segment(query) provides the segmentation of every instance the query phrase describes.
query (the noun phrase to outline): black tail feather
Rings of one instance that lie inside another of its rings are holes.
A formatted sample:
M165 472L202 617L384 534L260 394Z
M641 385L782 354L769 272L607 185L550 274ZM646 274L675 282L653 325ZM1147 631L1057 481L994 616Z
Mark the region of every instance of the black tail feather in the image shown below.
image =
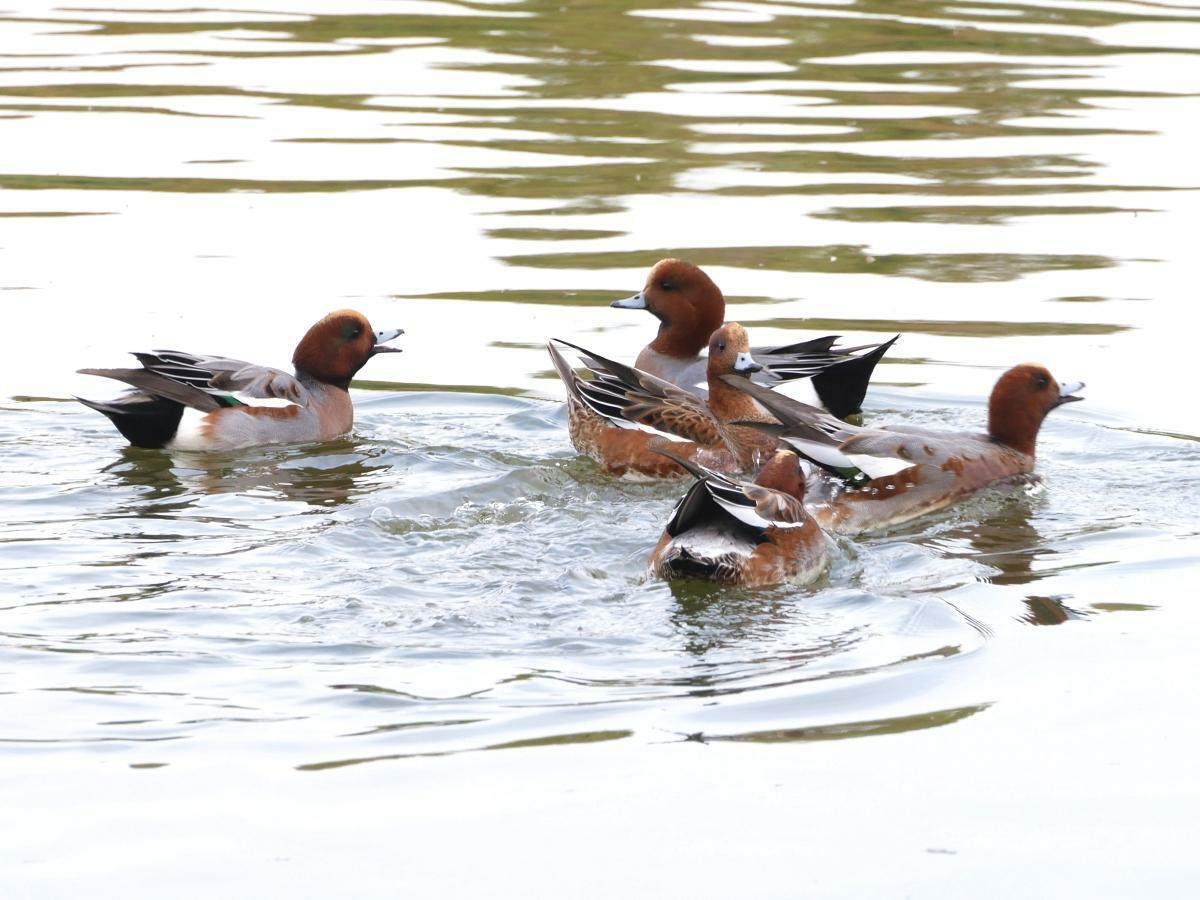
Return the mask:
M801 342L770 348L762 352L767 355L779 355L783 356L827 354L831 352L836 341L840 339L841 335L830 335Z
M824 407L836 417L843 419L860 412L872 374L878 362L900 336L896 335L890 340L879 345L870 352L832 365L812 377L812 384Z
M709 580L715 580L722 570L722 566L719 560L715 559L698 557L689 552L686 547L679 547L676 553L665 561L665 566L671 578L691 578Z
M182 417L184 406L176 401L144 394L135 394L105 404L76 397L79 402L107 416L119 431L133 446L150 449L161 449L174 438Z

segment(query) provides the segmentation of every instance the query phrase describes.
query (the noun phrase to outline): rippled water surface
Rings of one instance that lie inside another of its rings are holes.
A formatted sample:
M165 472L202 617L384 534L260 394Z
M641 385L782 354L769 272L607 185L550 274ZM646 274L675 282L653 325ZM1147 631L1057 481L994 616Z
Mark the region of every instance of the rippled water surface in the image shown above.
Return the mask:
M0 14L0 603L0 892L5 898L89 896L1187 896L1195 883L1197 570L1200 559L1200 424L1193 393L1200 126L1200 6L1157 2L632 2L256 0L245 8L147 2L59 7L16 0ZM950 511L868 539L836 541L832 571L811 588L721 590L647 583L642 567L682 486L611 481L570 449L559 387L542 346L553 335L629 359L654 331L648 315L606 308L639 288L650 264L672 254L705 266L759 344L836 331L855 344L902 332L867 399L868 419L975 428L997 373L1028 358L1088 384L1087 401L1053 413L1040 441L1041 488L988 492ZM361 308L378 327L404 327L404 354L373 359L357 384L355 433L342 441L205 456L128 449L104 419L69 399L114 392L75 368L122 364L125 351L169 345L283 365L306 326L337 306Z

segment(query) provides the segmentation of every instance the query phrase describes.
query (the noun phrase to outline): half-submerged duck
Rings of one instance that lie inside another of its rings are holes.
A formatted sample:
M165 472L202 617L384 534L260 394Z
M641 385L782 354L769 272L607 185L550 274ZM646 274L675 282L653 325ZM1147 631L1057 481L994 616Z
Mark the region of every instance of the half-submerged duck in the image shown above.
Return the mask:
M649 560L649 573L664 580L695 578L724 584L757 587L787 582L809 583L828 566L826 537L804 506L805 478L798 456L789 450L779 450L761 470L754 482L738 481L679 457L672 457L697 479L677 506Z
M1036 439L1046 414L1064 404L1084 399L1073 395L1085 385L1056 382L1045 367L1023 363L1002 374L990 395L987 433L953 432L903 425L874 428L853 427L815 408L763 388L740 376L724 376L724 381L748 393L777 418L777 425L748 420L745 425L767 432L835 477L819 490L813 485L814 516L824 529L845 534L855 534L901 523L944 507L958 499L998 481L1026 476L1034 471Z
M655 339L640 352L633 366L703 397L706 386L707 363L702 353L714 332L724 323L725 301L721 290L701 268L679 259L663 259L653 267L641 292L611 304L615 308L647 310L661 322ZM834 335L783 346L751 349L755 359L763 367L752 380L769 387L806 378L811 389L801 398L841 419L859 413L875 366L899 336L883 343L847 348L834 346L840 336ZM796 390L789 389L789 394L800 396Z
M384 345L404 332L399 329L375 331L362 313L343 309L327 315L308 330L293 353L294 374L229 358L174 351L134 352L142 368L112 369L80 369L80 373L111 378L128 384L134 389L112 402L77 400L107 416L130 443L136 447L187 450L226 450L268 443L325 441L349 432L353 423L353 406L348 390L351 379L375 354L401 351ZM234 395L281 402L274 405L252 405Z

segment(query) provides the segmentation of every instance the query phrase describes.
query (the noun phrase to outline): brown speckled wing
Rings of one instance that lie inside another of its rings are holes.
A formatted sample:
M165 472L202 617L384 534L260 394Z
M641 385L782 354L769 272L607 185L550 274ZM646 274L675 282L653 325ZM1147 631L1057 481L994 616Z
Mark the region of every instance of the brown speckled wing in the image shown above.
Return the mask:
M659 397L631 391L627 393L627 403L622 412L626 419L651 427L657 431L669 433L706 446L721 446L722 440L717 422L701 403L681 402L676 398Z
M664 380L629 366L610 360L565 341L556 341L577 351L593 377L589 380L580 380L576 384L583 401L597 413L610 419L616 419L708 446L719 446L722 442L718 425L704 402L695 395Z

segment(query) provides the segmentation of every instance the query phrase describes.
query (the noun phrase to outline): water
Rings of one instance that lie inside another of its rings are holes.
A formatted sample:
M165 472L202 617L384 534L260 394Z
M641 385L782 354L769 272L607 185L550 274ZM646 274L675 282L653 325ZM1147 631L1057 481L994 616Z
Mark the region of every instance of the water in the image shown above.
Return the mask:
M1196 573L1200 468L1192 373L1200 7L1166 3L365 2L256 2L254 11L138 2L116 8L18 3L0 17L0 352L0 752L4 799L0 881L5 897L211 895L374 896L737 896L1186 895L1194 878ZM832 572L810 589L718 590L647 583L643 564L682 486L614 482L574 455L543 341L553 335L628 359L653 333L649 316L605 308L669 254L705 265L759 344L835 330L855 343L903 332L868 398L868 418L975 428L998 371L1029 358L1088 385L1087 401L1053 413L1040 441L1041 490L987 493L950 511L868 539L836 542ZM341 441L208 457L126 449L104 419L68 399L112 393L74 368L123 364L123 351L164 345L282 364L311 320L348 304L382 327L405 327L404 355L377 358L360 374L355 434Z

